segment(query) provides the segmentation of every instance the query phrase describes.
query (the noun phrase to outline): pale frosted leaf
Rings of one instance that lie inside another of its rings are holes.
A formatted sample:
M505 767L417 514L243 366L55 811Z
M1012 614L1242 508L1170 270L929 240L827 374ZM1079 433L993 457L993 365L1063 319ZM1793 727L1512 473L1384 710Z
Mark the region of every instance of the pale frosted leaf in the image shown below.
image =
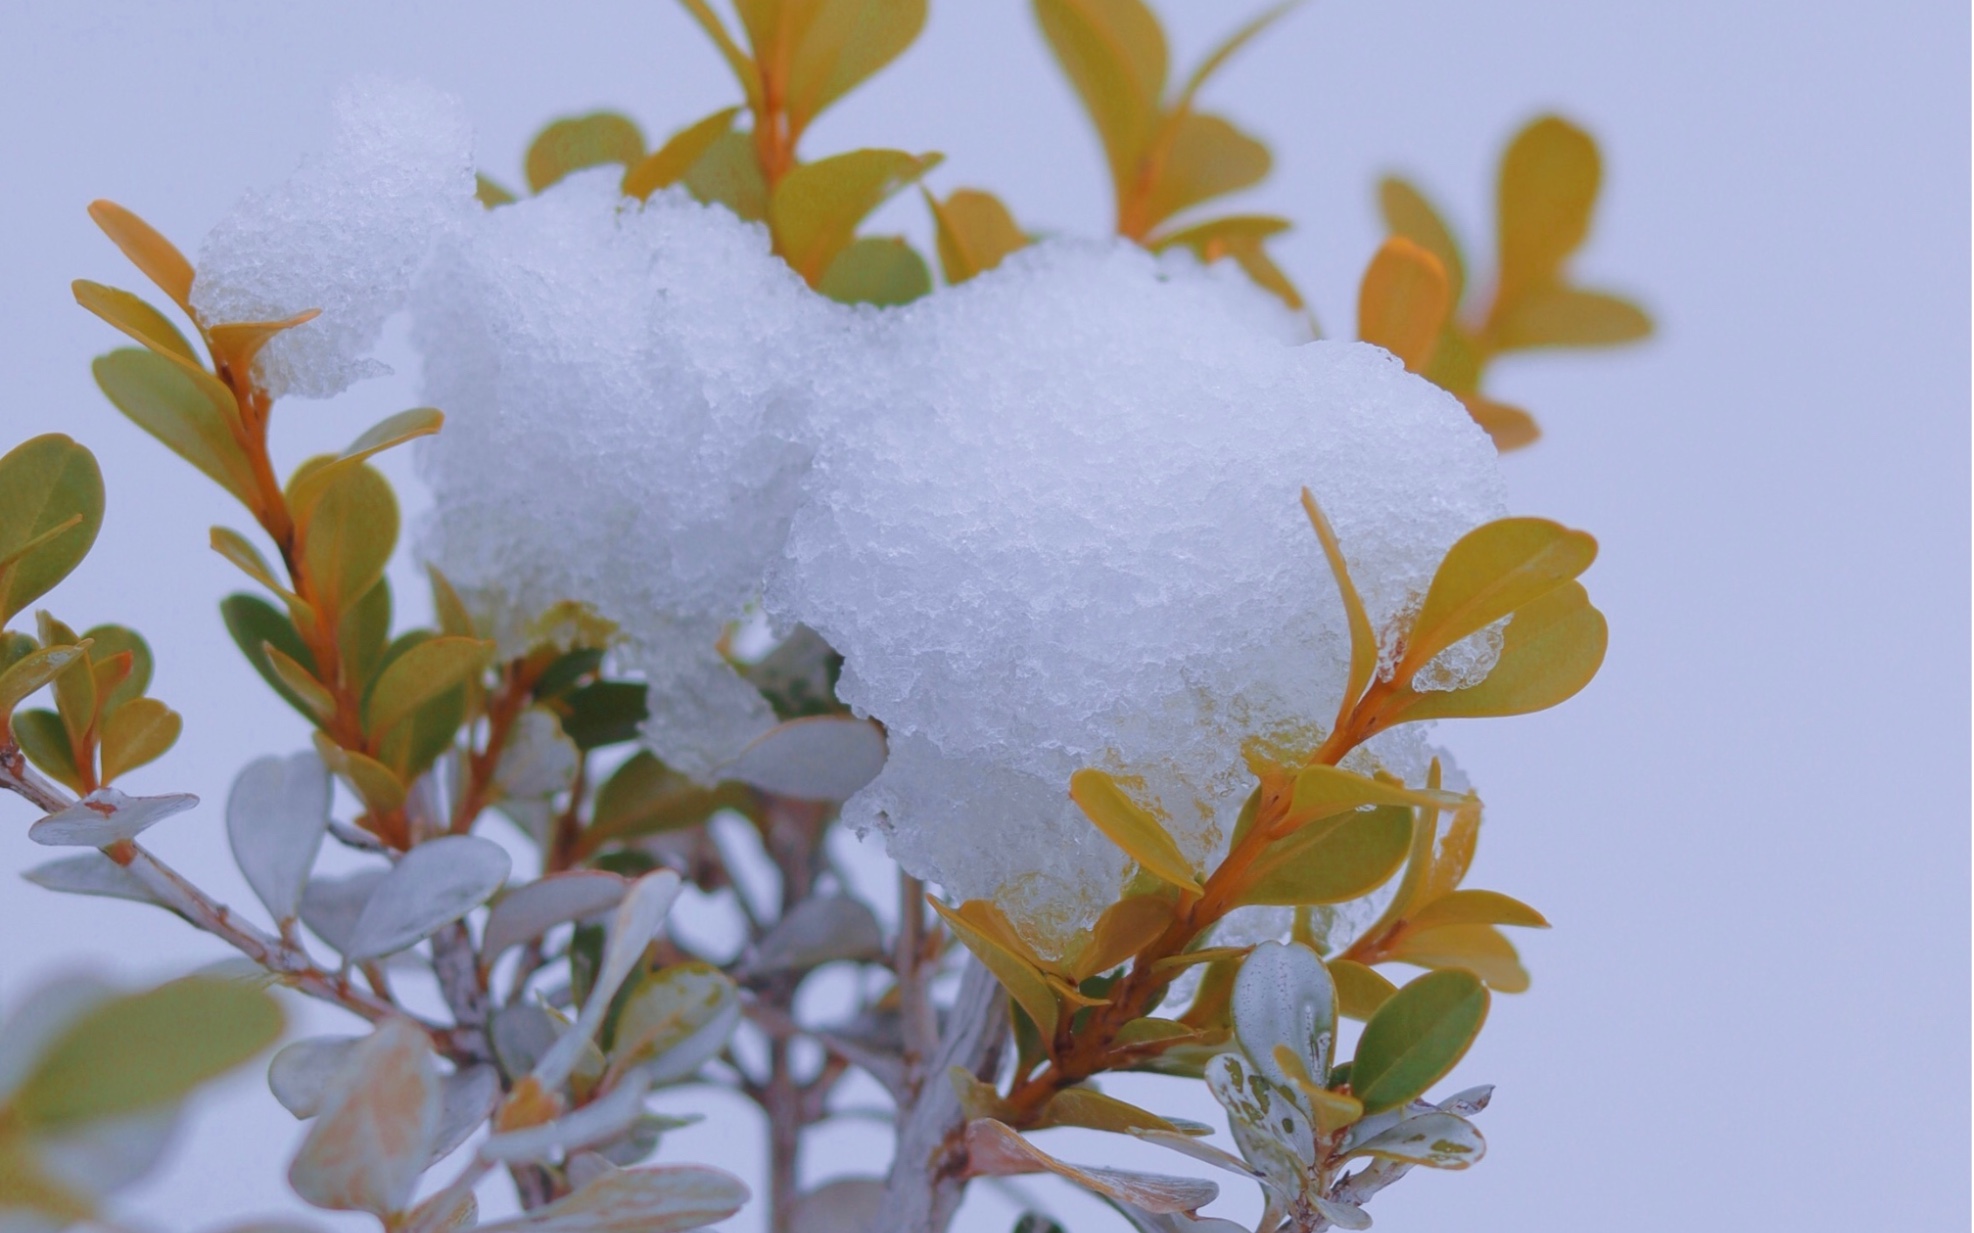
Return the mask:
M739 993L731 980L710 964L690 963L667 968L647 977L627 999L617 1021L613 1046L613 1070L640 1068L653 1085L689 1077L722 1049L741 1016Z
M384 1021L356 1050L336 1079L287 1175L292 1186L307 1203L332 1210L360 1210L385 1218L405 1209L426 1166L441 1110L440 1080L432 1051L424 1032L406 1020L394 1018Z
M871 722L846 716L813 716L782 723L748 746L722 773L724 777L737 780L778 795L804 799L845 801L875 778L884 765L887 750L883 733Z
M345 1067L364 1038L335 1036L313 1038L296 1041L279 1050L269 1062L268 1084L277 1101L298 1119L312 1118L319 1113L332 1083Z
M1256 1181L1265 1181L1264 1175L1242 1159L1192 1135L1152 1129L1134 1128L1127 1132L1134 1137L1185 1155Z
M567 1025L542 1006L530 1003L518 1003L495 1010L490 1025L491 1043L500 1066L510 1076L530 1074Z
M881 955L884 941L881 926L868 906L847 896L827 896L805 899L773 926L757 947L751 962L746 965L750 973L809 969L832 961L869 959Z
M458 1149L493 1112L502 1094L498 1072L490 1065L476 1065L455 1072L442 1078L440 1114L430 1150L429 1167Z
M530 708L519 717L503 750L495 779L499 791L504 795L525 800L545 799L565 790L570 786L582 757L580 750L564 733L556 717L541 708Z
M1236 1054L1219 1054L1208 1063L1205 1076L1210 1092L1226 1111L1232 1135L1243 1157L1263 1175L1264 1185L1285 1202L1292 1202L1308 1188L1314 1168L1314 1129L1296 1103Z
M1481 1159L1485 1153L1485 1142L1479 1131L1469 1122L1453 1113L1436 1110L1405 1119L1376 1135L1358 1142L1350 1154L1376 1157L1441 1169L1464 1169Z
M52 891L123 899L160 906L165 906L138 877L100 851L89 851L53 860L25 871L22 876L30 882Z
M535 939L555 926L593 916L616 906L623 898L629 883L618 875L598 870L576 870L553 874L517 888L502 897L490 911L482 937L481 950L483 963L491 964L505 949Z
M1256 946L1243 963L1235 983L1232 1005L1237 1040L1255 1069L1277 1087L1294 1094L1295 1102L1308 1112L1307 1103L1295 1081L1300 1078L1321 1086L1327 1083L1336 1033L1336 998L1332 980L1322 960L1306 945L1269 941ZM1294 1076L1275 1051L1286 1046L1303 1073Z
M663 923L666 914L681 890L681 879L671 870L658 870L635 881L615 910L601 961L577 1023L560 1038L537 1063L532 1075L549 1091L561 1086L585 1047L590 1045L615 995Z
M293 919L299 911L302 894L328 824L332 793L331 779L317 754L309 750L288 757L266 756L249 763L235 779L227 802L226 823L232 853L249 885L278 922Z
M485 902L504 882L511 868L511 858L497 843L472 836L454 834L420 844L405 855L371 894L350 934L346 956L356 963L378 958L412 946Z
M990 1119L976 1119L968 1124L966 1141L970 1171L977 1176L1004 1176L1043 1172L1054 1173L1108 1198L1154 1213L1191 1212L1218 1196L1218 1185L1208 1181L1095 1167L1073 1166L1041 1151L1004 1124Z
M370 898L389 873L388 869L374 868L336 877L316 877L306 884L299 907L301 921L336 952L347 955L355 926Z
M505 1164L540 1163L585 1148L609 1142L630 1131L645 1113L644 1099L649 1089L649 1081L635 1072L607 1095L552 1121L514 1131L492 1135L477 1149L482 1158Z
M1360 1207L1354 1204L1332 1201L1319 1196L1310 1196L1310 1203L1322 1215L1338 1228L1349 1230L1360 1230L1370 1228L1372 1224L1371 1217Z
M197 806L199 798L189 793L132 798L113 788L100 788L62 811L42 817L28 829L29 839L42 845L102 847L135 837L159 821Z
M749 1190L736 1178L719 1170L687 1165L609 1171L596 1177L571 1196L521 1216L480 1226L481 1233L675 1233L700 1228L733 1214L749 1199Z

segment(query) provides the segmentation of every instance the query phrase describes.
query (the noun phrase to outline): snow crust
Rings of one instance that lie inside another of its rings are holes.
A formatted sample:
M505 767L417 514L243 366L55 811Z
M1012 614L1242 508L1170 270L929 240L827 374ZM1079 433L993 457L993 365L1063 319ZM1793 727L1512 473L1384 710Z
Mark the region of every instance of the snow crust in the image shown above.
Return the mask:
M436 503L421 549L490 612L508 639L557 600L581 599L624 627L623 663L653 682L649 743L674 766L709 777L773 721L768 707L718 653L720 635L758 598L779 628L809 625L846 656L839 694L889 731L889 764L843 811L852 826L880 831L897 860L958 898L995 896L1039 943L1060 942L1115 896L1127 862L1067 799L1069 775L1095 765L1127 777L1202 867L1220 852L1248 786L1244 748L1309 749L1334 715L1345 674L1348 638L1340 601L1297 496L1308 485L1333 522L1375 625L1389 630L1418 603L1436 562L1456 537L1505 508L1493 448L1455 400L1362 343L1298 342L1305 328L1233 271L1111 243L1044 242L969 283L899 309L843 308L813 294L773 255L763 229L675 194L624 202L609 170L575 175L543 195L492 211L456 208L472 185L456 106L405 88L371 87L340 102L337 142L280 190L245 202L202 250L201 311L267 316L323 303L340 321L266 360L290 393L332 392L367 369L361 353L409 285L427 396L449 419L422 457ZM1498 629L1450 650L1433 673L1447 687L1479 679L1499 649ZM1420 736L1401 728L1360 755L1419 782L1429 754Z

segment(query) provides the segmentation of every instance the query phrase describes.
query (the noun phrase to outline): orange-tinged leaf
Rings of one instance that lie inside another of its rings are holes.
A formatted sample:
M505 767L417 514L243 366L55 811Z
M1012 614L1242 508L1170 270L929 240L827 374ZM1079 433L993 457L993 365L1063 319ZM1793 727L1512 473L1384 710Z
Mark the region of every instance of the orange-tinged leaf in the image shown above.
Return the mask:
M297 519L305 522L318 497L343 473L379 453L412 440L437 433L443 426L444 414L435 408L421 407L397 413L372 426L352 442L341 454L298 470L291 478L286 494L292 512Z
M1296 774L1289 817L1298 826L1366 805L1395 806L1447 809L1459 806L1465 798L1433 788L1413 789L1332 766L1318 763L1303 768Z
M928 191L923 194L935 221L937 250L946 283L956 285L997 266L1007 255L1026 246L1030 240L1020 229L1006 206L995 196L982 190L958 189L941 202Z
M1531 415L1522 409L1473 394L1461 394L1461 400L1474 420L1492 439L1498 451L1506 452L1532 444L1542 434Z
M749 105L758 114L761 108L762 91L759 71L753 60L735 41L721 20L704 0L679 0L713 42L742 88Z
M718 111L677 132L658 149L628 169L623 182L623 193L641 200L647 199L653 192L680 182L717 141L732 131L733 122L740 109L736 107Z
M1139 0L1034 0L1036 18L1058 62L1076 90L1102 141L1120 204L1132 192L1140 161L1156 130L1168 68L1168 55L1163 32L1154 14Z
M1514 137L1501 162L1497 201L1499 236L1500 282L1496 304L1509 304L1524 293L1556 279L1563 262L1587 237L1602 174L1597 145L1587 133L1557 116L1544 116L1532 122Z
M799 166L784 176L774 190L769 205L769 219L778 252L813 287L852 240L863 219L896 192L915 181L939 162L940 155L915 155L893 150L861 149Z
M1327 962L1337 993L1339 1014L1362 1021L1366 1020L1397 991L1398 987L1370 966L1346 959L1338 958Z
M1498 929L1488 924L1446 924L1428 929L1407 929L1387 954L1389 959L1438 970L1458 970L1472 973L1497 992L1516 993L1527 991L1531 981L1512 943Z
M1419 884L1419 893L1411 903L1423 904L1447 895L1457 888L1470 868L1477 846L1478 833L1482 815L1477 801L1468 803L1455 811L1444 836L1436 835L1436 826L1426 834L1437 841L1436 849L1429 852L1428 867Z
M1449 304L1457 308L1464 291L1465 269L1461 252L1451 230L1432 205L1418 189L1403 179L1388 175L1380 183L1378 191L1380 212L1390 234L1408 239L1424 248L1439 260L1446 276Z
M1192 894L1203 893L1195 872L1170 835L1153 814L1129 798L1110 775L1094 768L1077 771L1071 778L1070 795L1093 824L1145 870Z
M289 1182L304 1200L320 1208L366 1212L388 1218L407 1209L437 1132L441 1109L441 1088L435 1060L425 1033L405 1019L391 1017L361 1044L335 1084L289 1169Z
M1393 710L1404 721L1444 718L1496 717L1523 714L1546 709L1569 699L1587 685L1601 666L1608 640L1608 625L1579 582L1570 581L1518 608L1504 633L1500 658L1481 683L1462 689L1408 694Z
M1025 962L1046 973L1053 967L1036 953L1020 935L1003 910L991 900L975 899L962 902L954 911L974 927L1018 956Z
M1219 116L1188 111L1174 116L1161 133L1153 154L1155 174L1146 192L1140 221L1146 229L1206 201L1251 187L1266 177L1273 163L1267 147Z
M1598 547L1593 537L1546 519L1516 517L1497 520L1478 527L1455 543L1441 562L1406 639L1405 652L1394 673L1402 684L1443 650L1581 574L1593 562Z
M1368 267L1361 281L1358 304L1358 333L1361 340L1386 348L1414 372L1424 372L1452 307L1450 291L1443 266L1428 250L1402 236L1386 239Z
M191 345L173 323L155 308L133 293L79 278L71 283L72 293L79 304L116 328L160 355L203 372L203 366Z
M188 315L192 314L189 297L195 274L191 263L164 237L131 211L111 201L99 199L90 204L87 211L92 219L131 261Z
M363 801L368 811L374 813L386 813L403 805L407 789L396 774L381 763L359 752L341 748L323 733L318 732L313 735L316 749L325 766L349 785Z
M211 327L205 332L218 362L235 374L245 374L266 344L281 333L311 321L320 315L320 309L309 309L280 320L225 323Z
M927 15L927 0L810 0L779 5L784 23L800 27L791 31L784 98L791 137L799 137L816 115L903 53L922 31Z
M996 978L1035 1024L1045 1042L1053 1040L1060 1022L1060 1009L1053 991L1039 969L1000 941L990 936L935 898L928 896L928 900L955 935Z
M1348 566L1334 532L1310 491L1305 487L1300 494L1304 510L1318 538L1345 611L1350 639L1350 661L1346 686L1334 726L1341 728L1375 673L1379 656L1377 638L1359 594L1348 572Z
M1300 6L1303 0L1283 0L1250 20L1225 39L1210 52L1188 78L1173 106L1174 112L1190 109L1192 100L1207 81L1252 40L1289 12Z
M1539 928L1549 928L1547 920L1535 909L1505 894L1483 890L1453 890L1408 915L1410 927L1422 930L1448 925L1508 925Z
M1571 287L1548 285L1529 290L1504 306L1490 323L1488 339L1498 351L1544 347L1593 347L1618 345L1642 339L1651 334L1652 322L1640 307L1615 295Z
M156 699L141 697L131 700L110 713L103 725L99 740L103 783L107 784L126 772L161 757L176 741L182 728L182 718Z
M531 191L539 193L575 171L601 165L620 164L627 168L637 165L645 156L644 134L632 120L618 113L604 111L556 120L538 134L527 151L524 162L524 175Z
M1165 930L1174 919L1174 906L1162 895L1133 895L1119 900L1104 911L1086 936L1084 948L1071 965L1072 975L1079 980L1107 972L1128 960Z
M319 720L326 722L334 716L336 708L334 697L327 688L299 663L270 642L262 644L261 650L280 683L303 701Z

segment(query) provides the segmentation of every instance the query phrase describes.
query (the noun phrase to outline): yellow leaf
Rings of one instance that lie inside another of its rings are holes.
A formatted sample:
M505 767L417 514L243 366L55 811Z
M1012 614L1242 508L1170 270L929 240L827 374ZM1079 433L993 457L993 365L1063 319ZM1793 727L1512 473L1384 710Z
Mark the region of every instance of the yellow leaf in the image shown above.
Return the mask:
M402 652L385 667L370 692L365 709L367 730L377 737L387 733L429 701L445 693L485 668L494 650L494 643L471 638L443 636L422 641Z
M182 718L156 699L139 696L116 708L104 723L100 737L101 779L107 784L126 772L161 757L176 741L182 728Z
M210 545L214 551L235 565L250 577L292 604L301 602L298 597L278 579L271 567L256 547L238 532L218 525L209 529Z
M1071 1126L1123 1134L1135 1130L1153 1130L1178 1134L1178 1128L1162 1117L1088 1087L1070 1087L1058 1092L1044 1108L1038 1127Z
M362 464L340 471L325 487L303 524L301 553L311 590L307 598L338 617L379 579L395 546L399 522L396 500L387 481L373 467Z
M1329 961L1327 965L1337 992L1339 1014L1362 1021L1367 1020L1387 999L1397 992L1397 986L1371 967L1351 960L1338 958Z
M1162 974L1180 971L1188 967L1204 964L1216 964L1245 957L1252 948L1243 946L1205 947L1164 958L1154 962L1152 969L1155 973Z
M100 199L89 204L88 211L92 219L132 262L142 272L188 315L192 314L189 296L195 275L192 265L172 244L135 214L114 202Z
M962 902L955 910L968 923L1042 972L1062 973L1036 953L1019 934L1013 924L999 906L990 900L976 899Z
M1437 848L1425 863L1428 867L1419 883L1419 893L1412 899L1411 904L1424 904L1452 893L1464 878L1470 867L1477 845L1478 832L1482 816L1479 803L1473 800L1455 811L1444 837L1438 837L1436 823L1424 833L1429 842L1437 837Z
M701 156L684 174L681 182L697 200L725 206L746 221L766 221L769 210L769 190L750 137L739 132L727 132L714 139Z
M1581 244L1587 235L1601 177L1600 157L1591 136L1558 116L1545 116L1530 123L1512 141L1502 160L1498 189L1498 211L1500 276L1496 305L1510 304L1523 293L1555 280L1565 259Z
M1609 638L1605 617L1591 604L1581 583L1569 581L1519 608L1505 630L1500 658L1481 683L1463 689L1407 693L1395 700L1392 715L1405 721L1444 718L1496 717L1530 713L1560 704L1584 688L1600 668Z
M1144 1017L1129 1021L1120 1028L1114 1037L1115 1043L1121 1046L1148 1045L1191 1038L1201 1034L1195 1029L1175 1020L1152 1017Z
M645 144L641 129L627 117L613 112L597 112L586 115L561 119L550 124L532 141L524 160L524 175L531 191L539 193L575 171L601 165L620 164L628 168L644 160Z
M998 1118L1009 1115L1008 1107L994 1086L982 1081L962 1067L956 1065L949 1068L948 1075L959 1101L964 1115L969 1121L978 1118Z
M1045 1042L1053 1040L1059 1025L1060 1010L1053 991L1039 969L999 941L989 936L935 898L928 896L928 901L957 937L995 976L1033 1021Z
M928 294L932 288L930 273L923 259L901 236L857 237L835 257L815 287L818 292L841 303L893 306L904 304Z
M1132 193L1140 161L1156 131L1168 68L1168 52L1158 20L1140 0L1034 0L1035 15L1058 62L1076 90L1103 143L1120 205Z
M308 309L284 319L269 321L235 322L211 326L206 333L217 363L236 375L247 375L261 348L279 334L313 320L320 315L320 309Z
M786 0L779 6L790 35L784 100L792 144L820 112L896 58L914 41L923 28L927 13L927 0ZM763 63L769 62L763 47L755 45Z
M1490 323L1489 340L1498 351L1544 347L1591 347L1617 345L1645 338L1653 331L1649 317L1633 303L1610 294L1556 285L1548 285L1531 289L1504 306Z
M1366 805L1416 807L1435 809L1456 808L1465 798L1433 788L1412 789L1324 764L1315 764L1303 768L1297 773L1293 789L1289 818L1292 825L1300 826Z
M263 644L262 651L279 682L301 700L318 719L326 721L332 718L336 711L336 702L329 690L299 663L269 641Z
M482 206L490 209L495 207L514 203L518 199L513 192L483 174L477 174L475 196Z
M1171 837L1153 814L1129 799L1111 776L1097 769L1083 769L1071 777L1070 796L1100 830L1146 870L1189 893L1203 893L1196 874Z
M1381 246L1362 278L1358 303L1358 335L1363 341L1382 346L1400 359L1413 372L1424 372L1452 307L1445 271L1438 259L1420 245L1402 237L1392 237Z
M1491 437L1498 451L1505 452L1527 446L1539 438L1540 431L1532 417L1521 409L1472 394L1461 394L1461 400L1473 418Z
M478 633L470 613L454 588L436 566L428 564L427 568L434 599L435 614L439 620L441 633L465 637L477 637Z
M1487 924L1450 924L1428 929L1407 929L1387 955L1389 959L1438 970L1464 970L1472 973L1493 989L1506 994L1527 991L1531 978L1520 962L1513 944L1497 929Z
M1218 116L1188 111L1172 117L1154 148L1152 174L1136 224L1138 236L1165 220L1203 202L1250 187L1266 177L1273 162L1267 147Z
M388 813L404 804L406 787L389 768L359 752L342 748L324 734L313 733L315 746L326 767L346 782L363 801L370 813Z
M1238 215L1209 220L1149 241L1149 246L1158 252L1173 247L1186 247L1207 264L1226 258L1234 260L1254 283L1279 298L1292 310L1301 310L1305 302L1293 284L1265 252L1265 239L1288 229L1291 225L1287 220L1271 216Z
M1237 902L1242 905L1309 906L1339 903L1367 895L1395 875L1407 854L1413 829L1410 809L1383 807L1364 812L1350 811L1334 821L1319 821L1267 848L1251 869L1251 882L1240 892Z
M132 293L86 280L72 281L72 293L79 304L156 353L199 371L204 371L203 365L191 345L173 323L151 305Z
M1442 560L1407 637L1403 656L1394 673L1403 684L1441 651L1581 574L1594 560L1598 546L1592 536L1544 519L1519 517L1496 520L1475 529L1456 542Z
M1311 1083L1298 1082L1299 1086L1311 1106L1316 1130L1321 1135L1331 1135L1361 1120L1364 1111L1362 1103L1353 1096L1331 1091Z
M1546 928L1550 925L1543 916L1531 907L1502 893L1483 890L1453 890L1408 915L1409 927L1421 930L1442 926L1480 924Z
M741 86L749 105L758 114L761 109L762 93L759 72L754 62L737 44L727 30L724 24L704 0L680 0L683 6L713 42Z
M769 219L778 253L814 287L838 255L847 248L864 218L897 191L915 181L939 161L939 155L916 156L895 150L859 149L794 168L775 187L769 206Z
M657 190L680 182L718 140L730 133L739 108L728 108L712 114L677 132L657 150L627 170L622 186L625 195L644 200Z
M86 648L76 645L59 645L42 647L17 660L0 673L0 729L4 729L6 720L22 701L66 671L71 665L86 658Z
M935 221L937 249L945 281L954 286L997 266L1006 256L1030 243L1004 204L989 192L963 188L950 194L943 204L928 191L923 194Z
M1447 281L1449 306L1457 308L1464 291L1465 268L1460 249L1450 229L1427 199L1413 186L1401 178L1387 176L1379 184L1379 206L1386 228L1390 233L1410 240L1434 255L1441 263Z
M1190 76L1174 104L1173 111L1183 111L1190 108L1192 100L1207 81L1237 53L1268 27L1301 4L1303 0L1285 0L1259 14L1234 32L1213 49Z
M104 393L121 412L235 496L251 510L257 509L257 487L252 468L233 431L239 413L230 391L208 375L193 373L174 361L145 350L121 349L95 359L91 370Z
M1103 912L1084 939L1083 948L1070 964L1071 974L1077 981L1107 972L1130 959L1165 930L1174 918L1174 906L1164 895L1132 895L1112 904Z
M445 422L443 413L434 408L420 407L397 413L374 425L351 443L341 454L315 464L291 477L286 494L292 514L299 520L306 521L315 501L339 475L379 453L409 441L439 432Z
M1375 673L1379 656L1377 638L1361 599L1349 574L1347 564L1333 530L1309 490L1305 487L1301 493L1301 501L1322 548L1345 610L1350 638L1350 658L1347 682L1334 727L1340 730Z
M100 529L106 502L100 468L90 451L65 435L50 433L30 438L0 456L0 627L70 574L87 555ZM73 638L54 640L43 637L42 644L73 643Z

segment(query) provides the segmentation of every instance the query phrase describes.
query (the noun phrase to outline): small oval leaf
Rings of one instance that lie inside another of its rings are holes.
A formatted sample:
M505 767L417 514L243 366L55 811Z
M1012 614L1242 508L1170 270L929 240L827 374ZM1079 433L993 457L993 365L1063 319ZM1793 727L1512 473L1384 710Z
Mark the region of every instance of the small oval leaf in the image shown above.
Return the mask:
M367 962L410 947L484 903L501 886L511 869L511 858L498 844L471 835L451 835L428 841L408 851L371 894L353 928L345 954L353 962Z
M1466 971L1446 970L1427 973L1404 986L1368 1020L1353 1059L1350 1078L1352 1091L1370 1114L1399 1106L1419 1096L1454 1067L1479 1033L1489 1008L1489 994L1478 978Z

